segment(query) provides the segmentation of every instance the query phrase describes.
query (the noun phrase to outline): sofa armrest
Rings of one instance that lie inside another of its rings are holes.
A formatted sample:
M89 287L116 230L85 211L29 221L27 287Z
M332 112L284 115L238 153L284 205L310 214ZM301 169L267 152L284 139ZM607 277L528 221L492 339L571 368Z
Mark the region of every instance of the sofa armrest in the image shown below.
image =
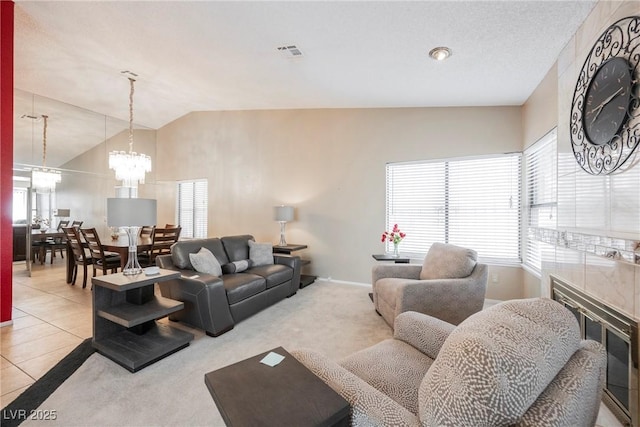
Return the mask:
M173 320L181 320L194 326L205 330L208 335L217 336L233 328L235 323L231 314L225 288L222 279L216 276L197 272L189 269L183 270L177 268L173 265L171 255L163 255L156 258L159 267L181 272L180 278L159 282L159 286L162 296L184 302L185 309L169 317Z
M349 371L325 356L311 350L302 349L289 352L317 376L348 401L351 406L351 418L352 425L383 426L415 426L420 425L418 418L408 410Z
M300 263L300 258L301 257L297 256L282 254L274 254L273 256L275 264L279 264L288 266L295 269L297 267L299 267Z
M372 271L372 284L375 288L375 284L379 279L388 278L419 279L420 273L422 269L422 265L418 264L394 264L378 264L373 266Z
M483 264L477 264L471 276L459 279L408 280L403 289L397 292L395 311L397 315L406 311L415 311L429 314L456 326L471 315L483 309L487 282L487 266Z
M542 420L547 426L590 425L596 425L603 390L607 360L607 352L600 343L589 340L583 340L579 348L567 363L543 392L515 425L519 427L528 427L539 426ZM545 414L554 414L553 420L545 418Z
M442 346L451 332L455 329L454 325L434 317L425 314L409 311L400 314L396 317L394 325L394 338L401 340L412 346L431 358L435 360Z
M291 285L291 290L290 295L295 294L299 288L300 285L301 267L302 264L300 256L295 256L283 254L274 254L274 263L288 266L293 269L293 275Z

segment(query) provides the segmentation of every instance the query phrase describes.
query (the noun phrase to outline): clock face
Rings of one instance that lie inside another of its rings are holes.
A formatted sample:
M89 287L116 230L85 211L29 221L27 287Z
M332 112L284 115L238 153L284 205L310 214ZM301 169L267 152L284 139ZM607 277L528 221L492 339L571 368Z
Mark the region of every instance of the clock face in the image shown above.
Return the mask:
M629 64L625 58L616 57L607 61L600 66L593 78L587 90L583 114L583 124L586 136L593 145L603 145L609 143L618 133L627 120L632 90L632 78Z

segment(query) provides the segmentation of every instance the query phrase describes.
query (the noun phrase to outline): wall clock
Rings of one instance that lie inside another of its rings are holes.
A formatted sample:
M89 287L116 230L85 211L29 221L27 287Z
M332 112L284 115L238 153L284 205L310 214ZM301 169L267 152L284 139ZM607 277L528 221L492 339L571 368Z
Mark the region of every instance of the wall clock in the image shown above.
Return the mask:
M603 32L593 46L579 74L573 97L570 122L570 133L573 152L577 162L585 171L593 175L610 174L616 171L630 159L634 158L638 153L634 154L640 143L640 16L631 16L617 21Z

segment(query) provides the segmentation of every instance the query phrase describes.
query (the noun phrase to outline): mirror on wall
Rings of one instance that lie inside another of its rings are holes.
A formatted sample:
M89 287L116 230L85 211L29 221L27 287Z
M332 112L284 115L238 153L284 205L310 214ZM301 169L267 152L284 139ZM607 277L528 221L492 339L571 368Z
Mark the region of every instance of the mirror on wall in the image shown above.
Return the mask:
M106 222L106 199L115 195L116 183L113 172L108 167L108 153L113 150L127 151L129 122L14 88L14 204L13 208L14 228L14 261L26 260L27 268L31 272L31 237L33 220L36 216L44 226L55 228L61 220L83 220L83 227L95 227L102 233L109 234ZM46 114L46 150L45 167L59 170L61 182L56 184L54 192L37 193L31 189L31 170L43 167L45 116ZM134 124L135 148L155 158L155 130ZM146 181L143 197L155 197L155 180L153 170Z

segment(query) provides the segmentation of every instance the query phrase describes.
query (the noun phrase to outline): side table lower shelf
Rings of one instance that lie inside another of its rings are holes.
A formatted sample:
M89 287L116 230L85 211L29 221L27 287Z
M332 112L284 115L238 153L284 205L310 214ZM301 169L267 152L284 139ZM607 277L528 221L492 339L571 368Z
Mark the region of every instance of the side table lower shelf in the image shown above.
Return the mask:
M305 249L307 248L307 245L297 244L288 244L284 246L278 245L273 245L273 252L291 255L293 252ZM315 282L318 276L311 275L301 274L299 288L303 288ZM307 259L302 259L302 266L310 265L311 261Z
M184 331L154 322L152 326L141 336L126 329L102 339L93 341L93 346L98 352L124 367L130 371L135 372L167 356L188 346L194 335Z
M314 283L317 278L317 276L301 274L300 279L300 288L303 288L313 283Z
M155 283L180 277L180 272L162 269L158 274L148 276L144 274L129 276L118 273L92 278L93 290L93 347L101 354L119 364L130 371L135 372L189 345L190 341L194 338L192 334L155 321L184 308L183 302L154 295Z

